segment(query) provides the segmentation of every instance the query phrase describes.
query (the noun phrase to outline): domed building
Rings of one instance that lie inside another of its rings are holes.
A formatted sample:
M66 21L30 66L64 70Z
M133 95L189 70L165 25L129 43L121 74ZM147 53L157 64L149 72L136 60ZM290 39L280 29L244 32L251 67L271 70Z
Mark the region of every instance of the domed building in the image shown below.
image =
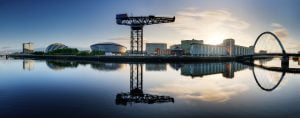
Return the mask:
M127 53L126 52L127 48L125 46L115 43L109 42L105 42L107 43L99 43L91 45L90 47L92 51L102 51L106 53L121 54Z
M50 45L46 48L45 52L47 53L55 50L68 48L69 47L65 45L60 43L55 43Z

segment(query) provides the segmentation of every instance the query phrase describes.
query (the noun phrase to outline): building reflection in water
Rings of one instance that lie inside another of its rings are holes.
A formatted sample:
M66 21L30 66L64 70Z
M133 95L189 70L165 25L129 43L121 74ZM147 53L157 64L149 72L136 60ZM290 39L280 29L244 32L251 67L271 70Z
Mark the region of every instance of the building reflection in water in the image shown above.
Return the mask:
M105 71L115 71L121 69L125 67L125 64L115 63L111 63L97 62L93 62L95 63L91 63L91 67L96 70Z
M159 103L163 103L174 102L174 98L173 98L169 96L162 96L147 94L143 92L143 64L130 64L130 92L124 93L117 93L115 101L116 105L124 105L126 106L128 104L132 105L134 103L143 103L150 104Z
M91 65L91 68L96 70L105 71L114 71L118 70L122 68L124 68L125 64L116 63L112 63L96 62L85 62L69 61L53 60L51 61L46 61L47 66L51 69L57 71L62 70L66 68L76 68L80 65Z
M146 71L166 71L167 69L167 64L146 64Z
M70 61L66 61L57 60L53 61L46 61L47 66L51 69L53 70L57 70L56 71L62 70L66 68L77 68L79 64L78 62Z
M177 63L174 63L170 64L170 67L176 70L179 70L182 66L184 64Z
M33 61L35 60L23 60L23 70L26 70L30 71L34 69L35 62Z
M202 77L206 75L209 75L222 73L223 77L229 78L233 78L234 76L234 72L248 68L248 67L249 66L234 62L229 62L223 63L219 62L221 63L202 63L188 64L184 64L181 68L181 74L186 76L197 77Z
M292 58L294 62L298 62L298 65L300 65L300 57L294 57Z
M266 59L262 59L258 60L259 65L264 65L268 62L272 61L274 59L272 58L268 58ZM254 61L254 63L255 63L255 62Z

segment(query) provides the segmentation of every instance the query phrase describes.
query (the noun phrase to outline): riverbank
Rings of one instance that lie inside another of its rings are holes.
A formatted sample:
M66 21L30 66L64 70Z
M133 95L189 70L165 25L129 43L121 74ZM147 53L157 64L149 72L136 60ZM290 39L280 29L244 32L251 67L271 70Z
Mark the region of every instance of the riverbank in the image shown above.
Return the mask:
M235 57L220 56L216 57L212 56L208 57L185 56L83 56L63 55L9 55L10 58L20 59L24 59L43 60L49 60L47 59L54 60L62 60L81 61L103 61L110 62L108 61L115 62L203 62L222 61L234 61L235 59Z

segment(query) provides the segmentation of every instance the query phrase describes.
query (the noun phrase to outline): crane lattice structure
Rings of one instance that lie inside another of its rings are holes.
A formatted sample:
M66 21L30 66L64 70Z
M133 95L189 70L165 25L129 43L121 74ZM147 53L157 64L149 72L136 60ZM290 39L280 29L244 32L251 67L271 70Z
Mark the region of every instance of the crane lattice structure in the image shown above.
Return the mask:
M175 16L173 17L157 17L152 15L148 16L130 16L130 17L126 14L119 14L117 15L116 16L116 23L120 25L126 25L131 27L131 32L130 49L130 53L135 54L143 54L143 32L143 28L145 25L149 25L158 24L175 22Z

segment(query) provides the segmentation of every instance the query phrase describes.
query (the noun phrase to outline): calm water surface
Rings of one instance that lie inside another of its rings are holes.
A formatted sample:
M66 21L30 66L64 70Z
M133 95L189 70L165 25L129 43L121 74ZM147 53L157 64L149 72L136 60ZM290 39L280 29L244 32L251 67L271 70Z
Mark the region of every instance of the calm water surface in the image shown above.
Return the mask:
M299 92L300 86L300 74L292 73L287 70L282 71L280 64L280 60L265 60L254 62L259 65L277 66L274 71L259 67L253 67L233 62L202 63L176 64L152 64L130 63L77 62L71 61L45 61L23 60L10 60L0 59L0 118L10 117L37 117L41 118L50 117L94 118L107 117L217 117L299 117L300 113L300 96ZM290 60L290 68L299 68L299 62ZM274 87L279 82L278 87Z

